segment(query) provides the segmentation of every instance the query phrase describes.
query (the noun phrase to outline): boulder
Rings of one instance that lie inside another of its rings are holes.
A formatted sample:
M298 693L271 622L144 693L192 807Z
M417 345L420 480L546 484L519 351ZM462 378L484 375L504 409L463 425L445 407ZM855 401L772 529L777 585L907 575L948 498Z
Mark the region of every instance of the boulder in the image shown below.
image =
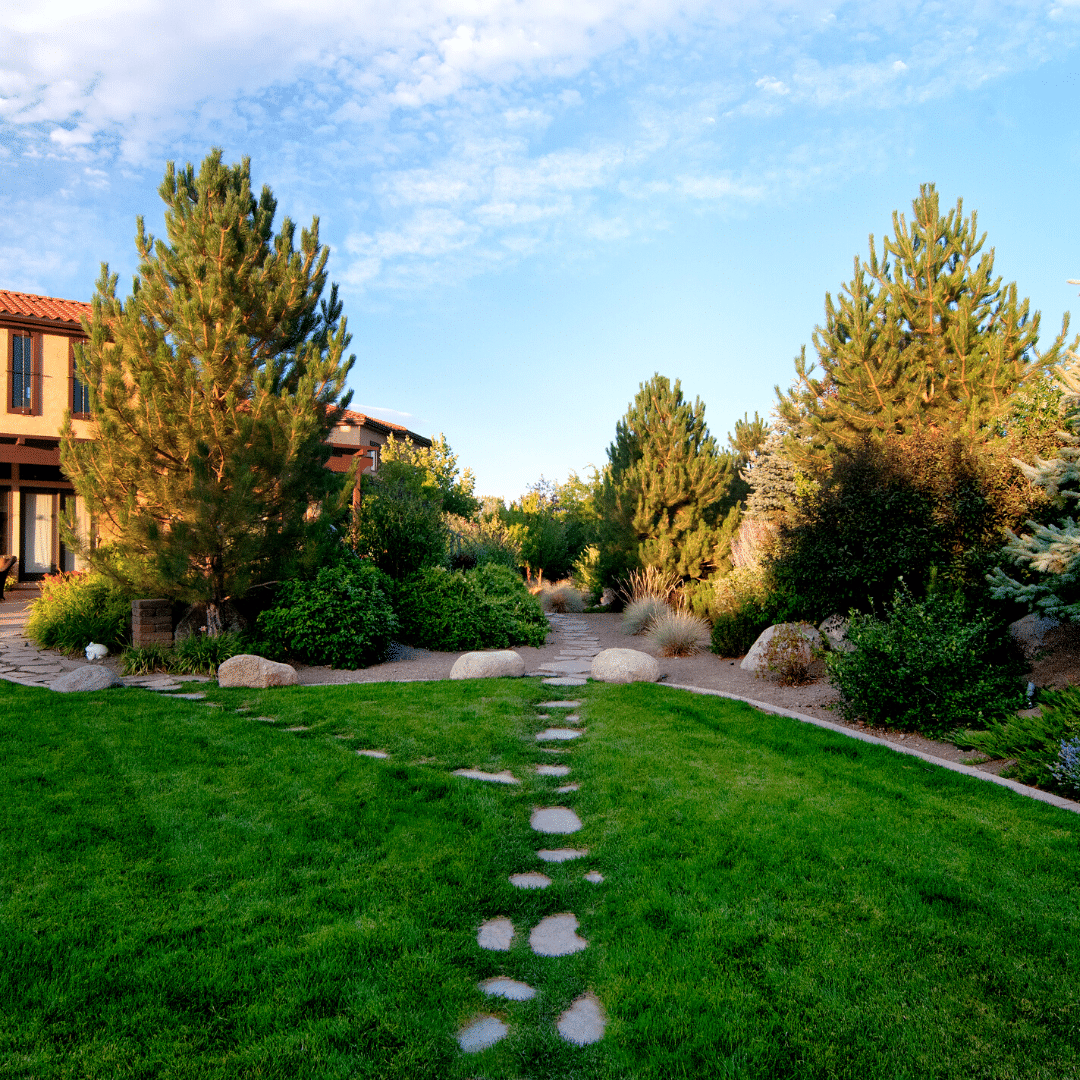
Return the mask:
M778 631L787 628L795 628L799 635L807 644L810 650L822 650L825 644L822 634L812 626L804 623L782 623L768 627L758 637L740 664L741 669L752 672L767 671L765 654L769 644Z
M651 682L657 681L660 675L659 664L655 657L641 651L622 648L611 648L599 652L593 660L591 668L591 676L594 680L612 683L628 683L640 681Z
M54 691L64 693L102 690L114 687L123 687L123 682L108 668L98 664L81 666L55 679L49 687Z
M254 654L239 654L223 662L218 669L218 684L223 687L241 687L259 689L282 686L290 686L299 684L296 670L288 664L275 662Z
M513 650L486 651L477 651L465 653L454 663L449 677L453 680L459 680L476 678L519 677L524 675L525 665L523 658Z
M1009 633L1020 647L1026 660L1031 661L1044 648L1046 636L1049 632L1061 625L1060 621L1048 616L1031 613L1009 624Z
M826 647L833 651L848 652L853 651L854 646L847 637L847 632L849 621L847 617L835 614L825 619L819 626L818 630L824 640Z

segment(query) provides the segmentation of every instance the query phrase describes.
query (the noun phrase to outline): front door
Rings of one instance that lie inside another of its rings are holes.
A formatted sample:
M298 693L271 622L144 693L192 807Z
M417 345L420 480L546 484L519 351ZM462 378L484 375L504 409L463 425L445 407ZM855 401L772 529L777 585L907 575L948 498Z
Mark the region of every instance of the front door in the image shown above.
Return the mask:
M53 510L55 496L51 493L38 493L22 491L21 496L21 531L20 578L24 579L42 576L53 572L52 558Z

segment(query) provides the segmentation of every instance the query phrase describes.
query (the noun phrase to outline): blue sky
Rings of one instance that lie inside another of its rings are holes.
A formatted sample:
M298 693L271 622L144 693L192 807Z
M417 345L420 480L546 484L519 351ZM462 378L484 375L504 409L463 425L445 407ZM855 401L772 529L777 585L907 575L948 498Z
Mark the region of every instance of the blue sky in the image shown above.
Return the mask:
M250 155L255 182L272 186L282 213L305 225L317 213L354 338L353 406L429 434L441 431L477 477L477 493L515 497L542 473L550 480L599 464L637 385L659 370L705 401L708 426L721 440L744 411L768 413L793 374L792 359L822 317L824 296L847 280L872 231L879 239L927 181L936 182L944 204L977 211L1000 274L1042 311L1045 342L1076 300L1080 263L1076 178L1080 173L1080 3L676 3L663 0L397 0L163 4L154 0L9 1L0 8L0 287L89 300L102 260L130 282L136 214L161 231L159 185L166 160L197 162L217 144L231 161Z

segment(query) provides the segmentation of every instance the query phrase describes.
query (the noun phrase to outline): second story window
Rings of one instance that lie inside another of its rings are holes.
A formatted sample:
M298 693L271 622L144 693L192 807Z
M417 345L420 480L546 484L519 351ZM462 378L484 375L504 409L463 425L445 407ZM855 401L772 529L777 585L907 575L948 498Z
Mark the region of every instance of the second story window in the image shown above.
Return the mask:
M71 385L72 389L71 400L71 414L77 418L89 418L90 412L88 389L87 385L78 378L77 369L74 357L74 350L72 349L71 362Z
M21 334L12 334L12 348L9 384L10 388L10 396L9 407L13 412L32 413L33 405L34 367L33 362L33 337Z

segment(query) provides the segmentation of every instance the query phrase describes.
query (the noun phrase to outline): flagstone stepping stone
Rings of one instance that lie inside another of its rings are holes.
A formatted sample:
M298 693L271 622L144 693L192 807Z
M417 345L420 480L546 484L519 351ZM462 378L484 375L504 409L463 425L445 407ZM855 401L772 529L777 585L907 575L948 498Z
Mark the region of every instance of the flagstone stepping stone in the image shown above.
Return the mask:
M284 730L287 732L301 732L305 731L310 730L308 726L293 726Z
M578 831L584 826L574 811L564 807L537 808L533 813L530 820L531 827L536 831L548 834L568 834Z
M275 723L277 718L273 717L260 716L260 717L251 718L257 721L267 723Z
M516 1001L530 1000L535 996L537 991L525 983L505 977L493 977L479 983L479 989L486 994Z
M174 699L191 700L201 700L205 699L206 695L202 693L179 693L171 695ZM157 689L167 689L165 688L154 688Z
M532 931L530 935L530 946L536 955L547 956L560 956L572 954L587 948L588 942L575 933L579 925L576 916L571 913L564 913L543 918Z
M575 739L580 737L582 733L581 730L549 727L535 736L537 741L556 740L563 741Z
M564 1040L578 1046L589 1045L599 1041L603 1036L606 1026L606 1016L598 999L591 992L577 997L568 1009L561 1014L557 1024L557 1029Z
M565 754L569 752L567 749L546 747L539 747L540 752L552 754Z
M576 783L571 783L557 788L555 793L567 793L579 791L580 785Z
M603 875L597 871L592 871L584 875L584 880L588 881L591 883L598 884L604 881Z
M474 769L460 769L454 771L453 775L473 779L504 784L519 784L520 780L513 777L509 770L505 770L499 773L491 773Z
M564 716L562 719L564 723L573 724L577 724L581 722L581 716L575 713L571 713Z
M579 686L586 685L587 680L574 678L567 676L561 676L563 677L545 678L542 680L545 685L556 686Z
M587 660L568 659L566 660L557 660L546 663L542 665L542 670L556 672L560 672L568 675L573 674L586 674L592 669L592 662Z
M490 1015L479 1018L458 1033L458 1042L461 1050L467 1053L474 1053L479 1052L497 1043L508 1034L508 1026L496 1017Z
M571 771L569 766L559 765L542 765L537 765L535 770L538 775L560 777L568 775Z
M477 944L482 948L493 951L509 951L514 935L514 928L510 919L506 917L497 917L486 921L480 925L477 934Z
M389 757L388 753L380 750L360 749L355 751L357 755L380 759L385 759Z
M543 849L536 852L537 856L543 861L548 862L557 862L559 863L588 856L588 849L560 848L562 849Z
M537 888L542 889L551 885L552 879L541 873L537 872L529 872L510 875L509 880L511 884L518 888L532 889Z
M560 708L575 709L583 704L583 700L555 700L538 703L538 708Z

